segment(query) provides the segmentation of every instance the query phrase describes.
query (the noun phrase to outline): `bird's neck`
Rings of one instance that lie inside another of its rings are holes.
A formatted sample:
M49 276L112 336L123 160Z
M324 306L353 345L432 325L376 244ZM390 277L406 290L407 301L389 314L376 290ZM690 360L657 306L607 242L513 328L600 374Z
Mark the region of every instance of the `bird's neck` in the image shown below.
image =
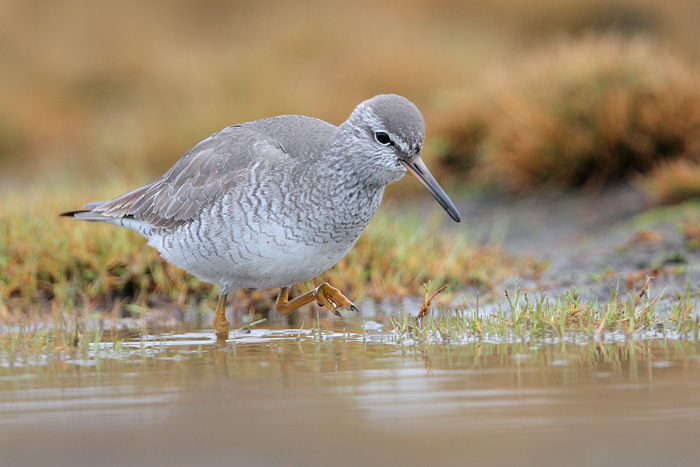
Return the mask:
M371 191L380 191L380 196L386 186L396 180L388 179L381 169L372 165L373 155L363 148L363 140L366 140L366 136L359 133L360 129L346 122L340 125L332 142L327 149L323 161L328 173L339 186L348 189L354 188Z

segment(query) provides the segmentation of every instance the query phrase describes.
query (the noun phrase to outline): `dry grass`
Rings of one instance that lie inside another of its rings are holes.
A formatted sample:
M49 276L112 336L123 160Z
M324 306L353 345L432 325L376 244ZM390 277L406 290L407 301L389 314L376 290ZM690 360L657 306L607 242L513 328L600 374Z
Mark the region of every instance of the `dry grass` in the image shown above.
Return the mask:
M650 173L644 177L640 177L639 182L642 188L654 196L659 202L669 204L682 202L691 198L700 197L700 161L684 159L679 159L660 164Z
M135 233L111 226L57 217L57 213L77 205L76 199L103 199L106 193L119 193L127 187L114 185L93 193L71 186L54 186L35 191L0 195L0 314L46 310L56 306L80 306L108 311L129 303L176 303L180 305L215 300L216 288L201 282L167 263ZM437 206L432 221L426 221L425 215L390 213L383 208L355 247L340 264L315 281L327 280L357 300L365 296L381 299L392 299L414 294L423 282L433 280L459 287L467 285L486 286L510 273L514 262L498 251L476 247L465 240L463 233L442 230L445 214Z
M473 107L467 118L457 119L458 126L445 129L447 136L452 135L453 147L443 158L447 164L455 165L455 156L464 155L464 167L475 166L479 178L487 177L508 190L530 191L545 187L561 189L576 186L604 184L654 169L660 162L682 158L692 160L700 159L700 83L697 79L700 70L681 56L642 38L627 39L607 34L592 35L576 40L561 40L529 56L518 65L493 78L488 103Z
M65 193L71 188L53 186L54 199L49 197L46 191L40 191L2 196L0 207L0 230L0 307L11 312L42 309L53 303L64 305L80 304L110 308L118 301L141 301L150 296L166 296L170 300L182 302L190 295L205 296L212 295L208 287L167 264L153 251L146 247L136 234L122 229L110 229L106 226L71 221L57 216L73 196Z

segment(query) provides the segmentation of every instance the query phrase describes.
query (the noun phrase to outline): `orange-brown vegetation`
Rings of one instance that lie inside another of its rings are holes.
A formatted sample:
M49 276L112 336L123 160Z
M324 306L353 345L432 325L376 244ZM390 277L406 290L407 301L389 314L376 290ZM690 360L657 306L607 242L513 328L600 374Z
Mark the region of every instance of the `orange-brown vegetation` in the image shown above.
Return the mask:
M700 160L700 83L697 79L700 69L682 55L642 38L628 39L609 34L560 40L529 55L517 66L504 71L493 78L486 103L474 107L444 129L450 141L442 159L449 167L462 160L464 168L472 167L478 178L487 178L506 190L531 191L544 187L562 189L575 186L604 184L656 169L663 162L684 160L675 168L690 167L690 162Z

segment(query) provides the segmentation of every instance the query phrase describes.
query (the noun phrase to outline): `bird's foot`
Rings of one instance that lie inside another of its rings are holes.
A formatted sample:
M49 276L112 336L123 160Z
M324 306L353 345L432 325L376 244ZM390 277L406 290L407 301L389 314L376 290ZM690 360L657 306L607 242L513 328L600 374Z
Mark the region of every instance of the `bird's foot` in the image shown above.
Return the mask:
M331 286L327 283L323 283L316 288L302 295L291 300L288 299L289 287L282 287L276 303L276 310L282 314L288 314L301 307L315 300L319 306L325 306L335 314L341 316L338 308L346 308L355 311L359 311L357 307L351 302L337 289Z
M337 289L327 283L323 283L313 291L318 305L327 307L331 311L338 316L342 316L338 310L340 308L345 308L355 312L359 312L358 308L351 302Z
M225 341L228 339L230 328L230 324L228 320L225 315L225 311L226 295L220 297L217 306L213 321L213 322L217 337L218 342Z

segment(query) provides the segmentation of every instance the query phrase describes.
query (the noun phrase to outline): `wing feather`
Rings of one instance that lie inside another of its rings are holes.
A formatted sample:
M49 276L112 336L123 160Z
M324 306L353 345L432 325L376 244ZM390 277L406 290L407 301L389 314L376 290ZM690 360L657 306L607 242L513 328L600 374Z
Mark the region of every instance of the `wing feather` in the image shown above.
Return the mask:
M150 183L104 203L91 203L92 212L106 218L118 218L127 217L146 222L152 226L169 229L173 229L195 217L198 213L229 191L236 189L245 175L245 171L259 158L285 157L286 153L281 148L280 144L268 136L243 126L233 126L213 135L199 143L185 154L166 174Z

